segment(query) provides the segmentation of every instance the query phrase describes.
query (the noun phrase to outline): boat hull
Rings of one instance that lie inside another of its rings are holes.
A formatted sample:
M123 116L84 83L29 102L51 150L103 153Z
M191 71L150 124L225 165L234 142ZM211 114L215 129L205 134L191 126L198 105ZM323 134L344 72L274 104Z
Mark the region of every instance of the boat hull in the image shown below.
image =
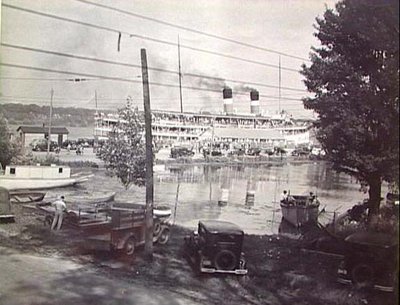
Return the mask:
M281 203L282 216L284 220L297 227L299 227L305 224L312 223L316 223L318 218L319 210L319 205L306 206L302 206L285 204Z
M89 176L85 176L87 177L71 178L50 179L32 178L29 179L25 178L12 178L4 177L0 178L0 186L1 186L10 190L26 190L47 189L68 186L83 182L88 180Z
M38 202L43 200L46 194L46 192L41 192L35 191L37 192L27 191L17 191L15 192L10 192L10 202L13 203L25 203Z
M90 204L101 203L113 201L115 197L116 193L114 192L103 192L99 193L93 192L87 194L81 195L77 195L69 196L65 199L66 203L71 203Z

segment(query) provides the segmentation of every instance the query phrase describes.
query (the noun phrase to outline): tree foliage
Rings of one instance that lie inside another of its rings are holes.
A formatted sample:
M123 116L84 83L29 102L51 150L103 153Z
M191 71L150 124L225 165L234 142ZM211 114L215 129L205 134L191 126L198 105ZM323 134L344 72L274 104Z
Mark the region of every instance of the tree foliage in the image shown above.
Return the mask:
M10 138L10 133L6 119L0 114L0 163L3 168L10 163L13 159L13 158L17 158L20 154L21 148L19 144L15 141L11 141Z
M34 104L24 105L26 104L10 103L0 105L0 114L7 118L9 125L37 125L48 124L49 110L49 106L41 106ZM58 126L62 125L69 126L81 126L79 127L93 126L94 122L94 114L95 110L82 108L70 107L53 107L53 113L52 122L54 126Z
M379 207L382 181L398 181L399 173L399 15L397 0L374 1L344 0L336 3L336 9L327 9L323 18L316 18L316 36L322 45L312 49L310 66L303 65L302 70L307 88L314 96L303 100L306 108L314 110L319 116L315 124L318 129L317 137L336 169L355 176L369 185L370 212L376 213Z
M140 186L145 186L145 165L146 157L145 144L143 135L144 127L144 120L143 115L140 115L138 111L133 109L128 105L124 108L119 110L119 121L112 131L109 135L109 139L102 145L97 153L100 159L104 161L107 170L113 175L115 175L126 188L133 184Z

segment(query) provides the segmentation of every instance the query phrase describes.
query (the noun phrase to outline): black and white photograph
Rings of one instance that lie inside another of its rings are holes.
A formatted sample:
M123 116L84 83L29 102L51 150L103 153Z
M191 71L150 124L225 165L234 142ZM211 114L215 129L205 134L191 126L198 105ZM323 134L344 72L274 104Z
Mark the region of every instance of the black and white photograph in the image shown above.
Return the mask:
M399 0L0 0L0 305L399 305Z

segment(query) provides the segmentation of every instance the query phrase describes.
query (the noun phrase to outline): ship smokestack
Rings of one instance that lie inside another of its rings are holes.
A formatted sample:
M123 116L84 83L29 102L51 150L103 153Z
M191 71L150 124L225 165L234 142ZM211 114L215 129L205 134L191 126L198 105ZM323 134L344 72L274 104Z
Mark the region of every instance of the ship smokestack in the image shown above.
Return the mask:
M224 113L227 114L233 114L233 104L232 89L230 88L224 88L223 90L224 108Z
M250 93L250 110L251 114L260 115L260 107L259 96L259 92L256 90L251 90Z

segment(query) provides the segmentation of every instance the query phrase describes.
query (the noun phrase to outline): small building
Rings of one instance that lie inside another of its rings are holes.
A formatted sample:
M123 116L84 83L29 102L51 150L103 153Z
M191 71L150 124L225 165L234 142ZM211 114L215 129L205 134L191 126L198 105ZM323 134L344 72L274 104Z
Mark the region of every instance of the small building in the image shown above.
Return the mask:
M23 146L24 147L28 147L31 142L38 139L47 139L49 132L49 126L20 126L17 128L17 132ZM57 142L58 146L62 147L61 146L63 142L68 136L69 132L66 127L51 127L51 140Z

